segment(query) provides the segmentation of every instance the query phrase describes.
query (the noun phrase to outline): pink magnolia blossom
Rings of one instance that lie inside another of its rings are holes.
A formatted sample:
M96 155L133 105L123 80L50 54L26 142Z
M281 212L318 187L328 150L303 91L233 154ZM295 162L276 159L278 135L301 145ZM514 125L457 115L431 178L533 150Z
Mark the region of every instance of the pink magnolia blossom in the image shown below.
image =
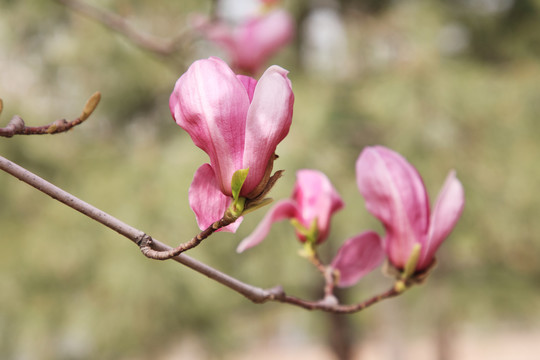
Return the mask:
M262 15L255 16L234 27L228 24L219 21L199 26L202 31L207 38L225 49L229 56L234 69L240 71L250 74L257 74L269 58L276 53L293 39L294 33L294 23L292 18L289 13L281 9L278 9Z
M190 188L189 197L190 205L194 211L200 228L204 229L221 218L232 200L231 178L237 170L250 168L239 196L249 198L256 197L264 188L271 173L276 147L288 133L291 124L294 98L290 81L287 77L287 71L277 66L273 66L267 69L258 82L251 77L234 74L225 62L217 58L210 58L194 62L185 74L179 78L170 97L170 109L175 122L186 130L196 145L208 154L211 164L204 164L197 170ZM225 230L235 232L238 222L228 226Z
M326 176L322 173L318 171L305 169L297 171L297 178L291 198L279 201L272 207L252 234L243 240L236 250L241 252L260 243L268 234L273 223L284 219L295 219L305 230L310 230L315 223L316 243L321 243L327 238L329 231L331 217L333 213L341 209L344 205L343 201ZM304 242L306 239L306 235L298 231L296 233L300 241Z
M385 254L381 245L381 240L378 234L372 231L367 231L349 239L341 246L331 264L332 268L339 271L338 286L343 287L351 286L358 282L361 278L373 270L382 262Z
M430 212L428 195L421 177L415 168L396 152L381 146L364 148L356 163L357 184L361 193L365 199L367 209L382 222L386 230L386 235L383 241L383 247L390 261L394 267L403 270L411 255L414 244L420 244L420 254L415 270L420 271L424 270L432 264L436 251L454 227L462 212L464 205L464 193L462 185L456 177L454 171L450 172L437 199L434 209Z

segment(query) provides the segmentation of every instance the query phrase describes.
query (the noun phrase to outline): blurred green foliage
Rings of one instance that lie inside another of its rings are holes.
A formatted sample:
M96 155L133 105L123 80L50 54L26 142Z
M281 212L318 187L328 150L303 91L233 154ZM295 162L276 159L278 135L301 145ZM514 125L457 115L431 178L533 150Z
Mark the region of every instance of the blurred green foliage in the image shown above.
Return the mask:
M484 323L507 322L531 325L538 321L540 299L539 232L540 197L535 191L539 183L540 128L539 1L515 1L510 8L488 12L474 7L475 1L406 1L376 5L343 1L344 22L350 36L348 76L340 78L304 70L292 46L273 60L289 70L296 98L294 120L289 137L279 146L276 167L287 171L272 193L276 200L290 195L297 168L316 168L328 174L348 206L334 219L332 236L323 249L328 260L344 239L368 228L382 229L366 212L354 180L354 162L364 145L381 144L399 151L419 169L434 201L448 171L454 167L465 186L467 202L461 221L439 253L439 266L426 285L392 301L402 306L402 321L419 332L432 330L441 317L452 323ZM141 256L137 248L120 236L2 173L0 184L0 359L163 359L174 345L195 337L209 358L279 340L279 333L290 341L321 342L327 325L326 315L275 304L255 305L227 289L175 263L150 261ZM63 117L76 118L88 96L99 89L103 101L88 122L64 135L0 139L0 153L90 203L171 245L190 239L198 230L187 200L187 190L197 167L208 159L170 118L167 99L177 79L195 58L207 55L198 48L174 58L162 59L133 46L127 39L53 2L4 1L0 1L0 96L4 101L3 125L14 114L20 114L29 125L41 125ZM315 270L295 254L299 247L287 222L276 226L265 243L239 256L233 249L257 225L265 210L248 215L237 234L217 234L189 254L256 286L267 287L282 284L288 292L312 298L317 297L319 281ZM184 2L102 1L94 3L124 16L140 30L168 38L181 32L193 11L208 12L211 3ZM390 284L378 274L373 274L346 294L350 301L362 299ZM351 318L356 329L366 326L380 328L389 304L383 304ZM441 41L459 41L449 54ZM300 15L307 1L290 7ZM448 27L458 31L448 39L443 36Z

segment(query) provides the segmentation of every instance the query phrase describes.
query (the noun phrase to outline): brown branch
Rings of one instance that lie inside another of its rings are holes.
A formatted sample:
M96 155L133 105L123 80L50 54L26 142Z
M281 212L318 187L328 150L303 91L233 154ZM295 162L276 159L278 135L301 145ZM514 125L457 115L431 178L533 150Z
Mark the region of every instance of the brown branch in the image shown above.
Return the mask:
M343 314L349 314L358 312L367 308L383 300L400 295L404 291L398 291L395 286L382 293L360 303L350 305L338 304L335 297L326 297L319 301L312 302L301 299L281 293L272 300L290 304L298 306L308 310L320 310L332 313Z
M81 200L29 171L1 156L0 157L0 169L8 173L31 186L70 207L76 210L122 235L138 245L149 240L150 236L135 228ZM282 290L276 289L265 290L248 285L186 255L180 254L172 259L238 292L256 303L264 302L275 296ZM154 248L159 251L167 251L172 248L152 238L152 243Z
M53 134L65 132L85 121L93 112L99 103L101 96L100 92L95 92L88 100L80 116L72 121L68 121L64 119L57 120L50 124L42 126L32 127L26 126L23 119L17 115L13 116L6 127L0 129L0 137L11 137L15 135L34 135ZM0 113L2 107L0 105Z
M139 47L162 56L168 56L178 51L186 40L187 34L178 35L175 39L164 39L142 32L131 26L127 20L116 14L93 6L78 0L54 0L75 11L97 22L110 29L125 36L129 40Z
M179 254L172 259L216 281L241 294L255 303L263 303L269 301L275 301L289 304L310 310L320 310L328 312L344 314L358 312L385 299L397 296L410 286L412 286L413 282L406 282L401 289L395 286L387 291L358 304L350 305L343 305L338 303L336 298L330 295L319 301L310 301L287 295L280 285L270 289L264 289L247 284L220 271L194 259L184 254ZM141 247L142 244L151 243L154 250L162 252L170 252L172 248L152 238L144 232L133 227L83 201L16 164L0 156L0 169L42 192L117 232Z

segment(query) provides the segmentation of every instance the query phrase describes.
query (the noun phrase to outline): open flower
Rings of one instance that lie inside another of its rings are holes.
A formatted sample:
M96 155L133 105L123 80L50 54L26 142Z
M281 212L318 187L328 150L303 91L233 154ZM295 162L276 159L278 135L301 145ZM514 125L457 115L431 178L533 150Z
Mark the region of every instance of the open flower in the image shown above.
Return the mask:
M290 14L282 9L278 9L261 15L253 16L235 27L220 21L202 23L198 25L204 36L224 49L229 54L233 69L250 74L256 74L263 67L267 60L292 40L294 35L294 23Z
M287 134L291 124L294 99L290 81L287 77L287 71L277 66L273 66L267 69L258 82L251 77L234 74L225 62L217 58L210 58L194 62L185 74L179 78L170 97L170 109L173 117L177 124L187 131L196 145L207 153L210 158L210 164L204 164L197 170L190 188L189 195L190 206L194 211L200 228L204 229L221 218L230 204L233 191L231 184L234 172L244 169L250 169L240 191L240 196L249 199L255 198L266 189L271 173L277 145ZM228 226L225 230L235 231L239 222Z
M327 237L329 232L331 216L337 211L341 209L344 205L343 201L326 176L322 173L318 171L305 169L297 171L297 178L291 198L279 201L272 207L252 234L243 240L238 247L236 251L241 252L260 243L268 234L273 223L285 219L292 219L295 224L297 237L303 242L309 237L312 242L319 243L323 242Z
M402 271L413 254L413 248L420 246L418 257L414 271L419 272L426 269L432 264L436 251L454 227L462 212L464 205L464 193L462 185L456 177L454 171L450 172L437 199L434 209L430 214L429 199L422 178L413 166L399 154L382 146L364 148L357 161L356 166L357 182L360 192L364 196L367 209L382 222L386 230L386 235L383 240L383 247L392 265Z

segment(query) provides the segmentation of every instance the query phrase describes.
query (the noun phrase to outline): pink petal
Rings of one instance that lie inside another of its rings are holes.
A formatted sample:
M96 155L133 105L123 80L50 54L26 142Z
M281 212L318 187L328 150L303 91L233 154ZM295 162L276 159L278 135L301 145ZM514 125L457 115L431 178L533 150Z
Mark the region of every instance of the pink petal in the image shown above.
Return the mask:
M338 286L343 287L351 286L358 282L361 278L373 270L381 263L384 258L384 252L381 245L381 240L378 234L372 231L368 231L347 240L338 251L336 256L331 263L331 267L339 271L339 281Z
M450 233L456 224L463 210L465 201L464 194L464 190L462 185L456 177L455 171L451 171L448 176L438 197L433 211L431 215L431 220L429 232L423 251L416 269L420 270L430 265L437 250Z
M423 242L428 230L429 220L429 206L428 197L422 180L415 168L396 152L381 146L365 148L357 160L356 169L358 187L366 202L367 209L384 224L387 232L384 247L391 261L396 267L401 268L406 264L413 246L416 242Z
M325 174L320 171L305 169L298 171L293 196L298 205L298 213L297 218L305 227L309 228L313 220L317 219L319 234L318 241L319 243L325 240L329 231L331 217L335 211L343 208L344 204L341 198Z
M251 235L247 237L241 242L237 248L237 252L239 253L260 243L268 234L273 223L288 218L293 218L296 212L296 203L290 199L286 199L277 202L268 212Z
M170 98L170 109L174 119L181 127L189 133L195 144L209 155L212 166L215 170L221 189L227 195L231 194L230 184L233 173L242 167L246 118L249 106L249 97L243 84L223 61L217 58L210 58L194 62L187 71L177 82Z
M287 71L277 66L270 66L262 76L256 86L252 102L248 110L245 137L245 145L243 163L243 168L249 167L249 173L241 193L245 195L252 191L261 181L265 173L270 158L274 153L278 144L288 133L291 124L294 98L290 81L287 77Z
M221 219L233 199L221 193L213 168L208 164L204 164L197 169L189 191L189 202L191 207L195 214L198 225L201 230L205 230L215 222ZM237 221L217 231L237 232L236 231L243 219L239 218Z
M257 80L251 77L243 75L237 75L237 77L242 83L247 91L250 103L251 103L257 83Z

